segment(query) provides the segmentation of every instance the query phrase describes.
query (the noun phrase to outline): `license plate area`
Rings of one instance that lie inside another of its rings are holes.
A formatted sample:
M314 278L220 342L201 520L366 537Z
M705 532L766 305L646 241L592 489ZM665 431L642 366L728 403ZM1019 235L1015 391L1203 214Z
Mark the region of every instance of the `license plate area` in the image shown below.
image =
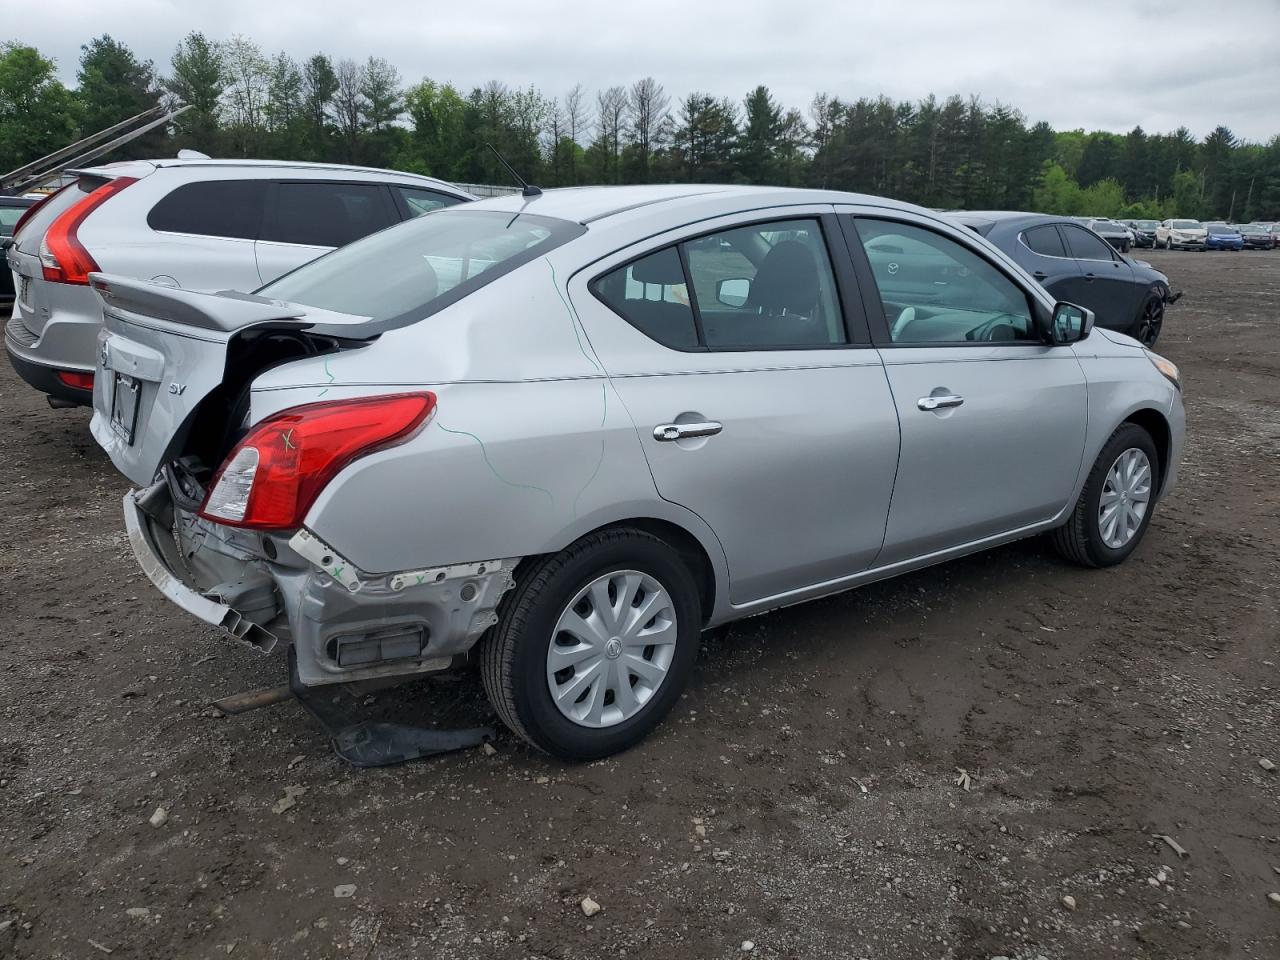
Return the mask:
M141 383L137 378L116 371L113 378L110 426L113 432L124 440L130 446L134 440L141 388Z
M28 276L19 275L20 280L18 298L19 302L25 307L30 305L30 286L31 280Z

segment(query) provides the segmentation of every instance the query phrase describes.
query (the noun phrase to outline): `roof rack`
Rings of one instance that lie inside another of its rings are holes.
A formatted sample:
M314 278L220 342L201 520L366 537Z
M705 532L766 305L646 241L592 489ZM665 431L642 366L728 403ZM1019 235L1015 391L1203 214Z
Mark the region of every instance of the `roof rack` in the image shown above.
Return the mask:
M65 171L84 164L128 143L158 127L167 124L190 108L187 104L173 109L161 105L157 106L75 142L63 148L0 176L0 194L17 195L55 180Z

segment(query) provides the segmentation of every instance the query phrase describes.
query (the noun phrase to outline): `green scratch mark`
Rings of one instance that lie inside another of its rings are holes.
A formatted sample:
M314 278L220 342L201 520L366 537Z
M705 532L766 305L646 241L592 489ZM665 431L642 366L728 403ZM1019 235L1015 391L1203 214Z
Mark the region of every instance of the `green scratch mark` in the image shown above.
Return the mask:
M328 379L328 383L332 384L336 379L329 367L329 362L328 358L324 358L324 371ZM321 390L318 396L324 396L328 391L329 387L327 386Z
M607 393L608 385L607 381L601 380L602 405L600 451L594 468L591 473L577 493L574 498L572 506L574 520L578 520L578 507L579 499L597 477L602 467L605 451L604 425L607 418Z
M440 429L447 433L468 437L478 444L484 460L493 475L501 482L510 487L538 492L545 495L553 507L555 500L554 495L547 489L534 485L509 480L498 471L490 459L487 449L481 439L473 433L464 430L452 429L445 426L436 418L435 423Z
M281 434L284 444L286 450L296 449L296 447L292 441L292 437L293 429L291 428L290 430Z
M601 380L602 402L600 451L594 467L590 474L573 499L572 506L573 519L578 520L578 505L581 497L598 476L603 464L606 444L603 431L607 417L607 396L608 384L607 380ZM554 267L549 258L543 257L550 270L553 286L568 315L579 349L598 374L605 374L602 368L586 347L576 314L562 292L557 281Z
M556 277L554 267L548 258L544 257L550 270L553 286L569 317L579 348L583 355L592 365L598 373L603 373L602 369L588 351L583 341L576 315L560 289Z

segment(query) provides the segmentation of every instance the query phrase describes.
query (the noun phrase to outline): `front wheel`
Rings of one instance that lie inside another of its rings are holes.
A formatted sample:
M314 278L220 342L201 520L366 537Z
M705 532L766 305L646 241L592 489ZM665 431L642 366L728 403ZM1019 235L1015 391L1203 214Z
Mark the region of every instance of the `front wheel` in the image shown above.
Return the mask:
M521 573L516 586L504 600L499 622L483 643L480 659L484 688L497 713L510 729L536 747L566 760L594 760L623 750L637 743L656 727L675 704L692 674L700 639L701 613L698 589L689 568L670 544L640 529L618 528L589 535L558 554L544 558Z
M1096 459L1075 507L1066 523L1050 534L1055 549L1065 558L1086 567L1107 567L1123 562L1136 548L1149 524L1159 484L1157 451L1150 435L1135 423L1125 423L1114 432Z

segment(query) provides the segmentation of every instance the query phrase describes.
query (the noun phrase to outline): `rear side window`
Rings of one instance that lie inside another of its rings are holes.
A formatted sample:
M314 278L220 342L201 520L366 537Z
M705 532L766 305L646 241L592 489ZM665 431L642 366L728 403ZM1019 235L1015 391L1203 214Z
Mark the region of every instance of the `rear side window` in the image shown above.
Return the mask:
M679 255L675 247L667 247L612 272L596 281L594 289L601 300L644 334L664 345L677 349L695 349L699 343L695 320Z
M190 183L180 186L160 200L148 215L147 221L152 230L228 238L257 239L265 202L267 182L262 180L216 180Z
M843 316L824 236L817 220L799 219L756 224L704 235L655 252L598 278L591 288L604 303L652 339L676 349L703 348L720 351L779 348L825 347L846 343Z
M416 217L426 213L462 202L460 198L434 191L418 188L395 185L391 188L396 191L404 202L410 217Z
M1051 224L1034 227L1025 231L1023 237L1026 246L1034 252L1041 255L1064 258L1068 256L1057 228Z
M1071 255L1077 259L1101 261L1109 261L1113 259L1110 245L1091 231L1079 226L1063 224L1062 229L1066 236Z
M395 222L382 186L377 184L310 182L285 182L278 184L275 213L261 239L277 242L332 247L339 247L373 233Z

